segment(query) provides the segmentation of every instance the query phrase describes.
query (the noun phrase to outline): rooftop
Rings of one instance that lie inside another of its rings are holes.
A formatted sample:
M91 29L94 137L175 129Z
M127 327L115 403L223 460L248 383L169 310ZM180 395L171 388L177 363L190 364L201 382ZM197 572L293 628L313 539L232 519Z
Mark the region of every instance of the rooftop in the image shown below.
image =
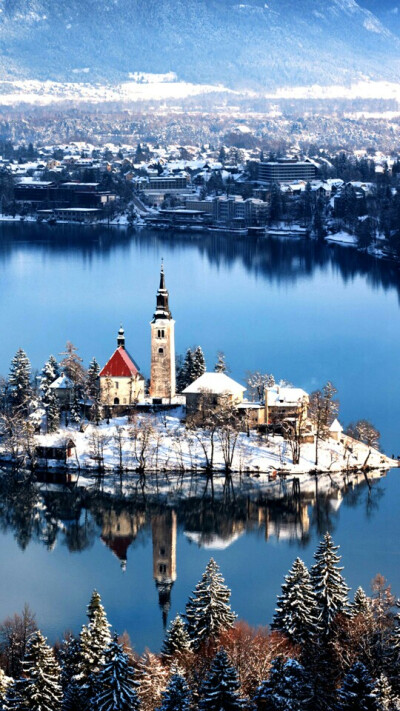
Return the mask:
M245 387L235 381L224 373L206 372L187 387L183 392L183 394L195 394L200 393L203 391L208 391L214 394L222 394L224 393L239 394L243 393L246 389Z

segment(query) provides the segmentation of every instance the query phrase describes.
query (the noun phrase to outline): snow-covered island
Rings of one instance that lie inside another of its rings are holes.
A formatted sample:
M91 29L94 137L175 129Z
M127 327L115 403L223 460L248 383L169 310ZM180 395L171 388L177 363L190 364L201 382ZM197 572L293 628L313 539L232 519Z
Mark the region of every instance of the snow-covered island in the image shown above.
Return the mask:
M291 478L301 475L331 473L360 470L364 468L386 470L398 466L398 461L390 458L373 448L344 434L338 420L333 421L330 435L320 442L318 449L318 465L315 464L315 443L302 443L299 463L294 463L290 442L281 435L265 434L252 430L248 433L244 432L227 431L223 428L211 432L208 428L188 429L183 421L184 413L183 407L163 413L136 415L132 423L128 417L120 417L97 425L90 423L82 431L66 426L55 433L36 435L35 440L39 452L49 449L65 451L65 467L71 471L80 471L94 474L101 469L107 478L107 472L123 471L137 473L138 477L157 472L212 474L248 475L263 482L273 480L279 475ZM45 461L48 467L60 467L60 460L50 459Z

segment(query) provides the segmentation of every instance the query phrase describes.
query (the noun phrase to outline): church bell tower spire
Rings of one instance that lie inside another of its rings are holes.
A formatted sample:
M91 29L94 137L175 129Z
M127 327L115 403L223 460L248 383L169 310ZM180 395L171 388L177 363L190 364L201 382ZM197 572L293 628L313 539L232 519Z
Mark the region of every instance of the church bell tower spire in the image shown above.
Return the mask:
M163 261L162 260L161 265L159 286L156 297L156 307L151 324L151 368L150 391L151 396L157 400L165 398L170 399L174 397L176 393L175 360L174 322L169 306L169 295L166 285Z

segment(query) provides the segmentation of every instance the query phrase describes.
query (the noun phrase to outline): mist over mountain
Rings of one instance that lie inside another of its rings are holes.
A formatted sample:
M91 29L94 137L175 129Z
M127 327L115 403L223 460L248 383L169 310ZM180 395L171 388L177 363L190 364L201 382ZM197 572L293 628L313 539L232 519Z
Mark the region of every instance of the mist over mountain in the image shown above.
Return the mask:
M380 5L380 0L301 0L247 0L241 3L234 0L32 0L0 0L0 71L2 79L50 79L56 81L115 82L126 81L132 72L176 73L180 79L197 83L219 83L232 88L266 90L279 86L292 85L346 83L362 78L398 81L400 65L400 40L393 22L393 31L380 19L368 9ZM388 15L393 3L386 1Z

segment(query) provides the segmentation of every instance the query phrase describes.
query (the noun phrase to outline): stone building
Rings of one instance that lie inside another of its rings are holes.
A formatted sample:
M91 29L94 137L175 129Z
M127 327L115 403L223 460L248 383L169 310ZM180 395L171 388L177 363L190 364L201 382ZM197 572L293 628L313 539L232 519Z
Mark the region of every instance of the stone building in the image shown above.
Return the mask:
M121 325L117 339L117 348L107 363L101 371L99 376L100 384L100 396L102 403L111 406L131 405L144 400L145 381L139 370L139 367L127 351L125 347L125 334Z
M188 415L196 414L203 406L204 398L207 398L208 405L216 408L223 403L228 403L234 405L238 405L243 402L243 395L246 389L245 387L235 381L224 373L212 372L206 372L182 391L186 398L186 411Z
M175 358L175 347L174 328L175 324L169 306L169 294L165 285L165 275L162 263L160 277L160 284L157 293L156 308L151 325L151 365L150 394L155 404L162 404L164 398L170 400L175 397L176 391Z
M174 510L168 510L164 513L155 515L151 519L152 531L153 561L153 575L158 592L159 600L159 604L162 611L163 623L165 628L170 607L171 590L177 576L176 566L177 517Z

